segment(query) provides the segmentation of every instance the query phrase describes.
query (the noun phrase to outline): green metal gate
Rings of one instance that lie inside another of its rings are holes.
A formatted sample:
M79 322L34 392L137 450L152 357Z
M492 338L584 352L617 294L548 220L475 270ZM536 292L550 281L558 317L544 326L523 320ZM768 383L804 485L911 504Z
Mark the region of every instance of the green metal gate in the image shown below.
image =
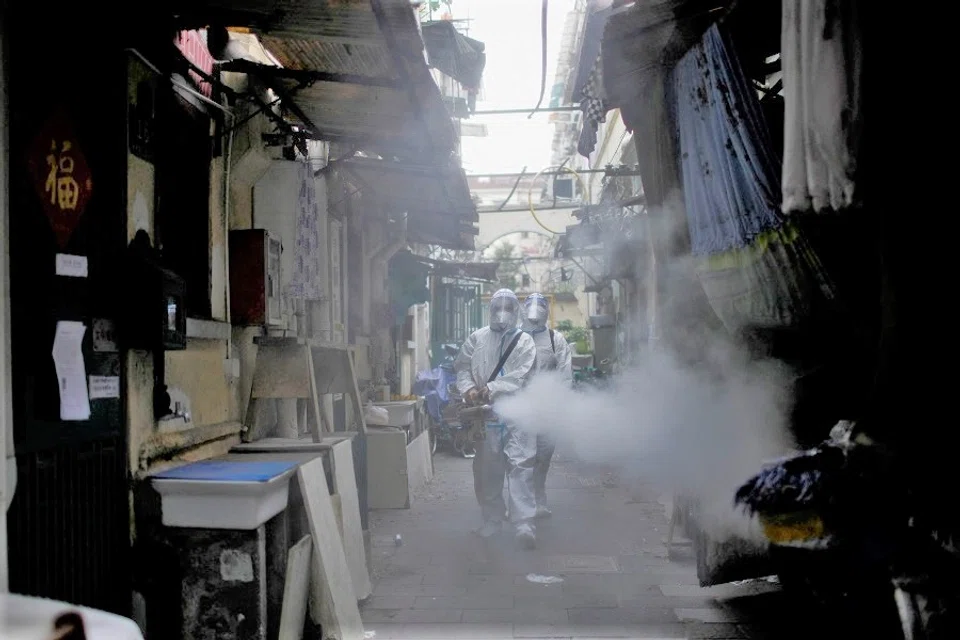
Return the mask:
M483 325L483 308L481 299L482 285L478 283L466 283L461 281L436 278L433 284L433 301L431 307L431 340L432 366L438 366L444 357L443 344L451 343L460 346L469 335Z

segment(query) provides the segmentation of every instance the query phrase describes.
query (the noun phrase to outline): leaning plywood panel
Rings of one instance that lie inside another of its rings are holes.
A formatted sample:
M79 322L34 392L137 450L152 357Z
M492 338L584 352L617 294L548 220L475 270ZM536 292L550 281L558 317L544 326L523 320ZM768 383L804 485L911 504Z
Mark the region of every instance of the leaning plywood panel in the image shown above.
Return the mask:
M364 631L346 557L330 498L322 458L317 458L299 467L298 482L308 516L310 532L314 543L309 607L312 620L322 626L324 640L361 640L364 636Z
M312 550L312 540L310 535L305 536L288 551L279 633L280 640L302 640L303 631L307 607Z
M340 496L342 520L342 528L344 549L353 582L355 594L359 600L364 600L373 592L369 576L362 529L356 479L353 461L353 441L345 440L333 445L332 460L336 493Z

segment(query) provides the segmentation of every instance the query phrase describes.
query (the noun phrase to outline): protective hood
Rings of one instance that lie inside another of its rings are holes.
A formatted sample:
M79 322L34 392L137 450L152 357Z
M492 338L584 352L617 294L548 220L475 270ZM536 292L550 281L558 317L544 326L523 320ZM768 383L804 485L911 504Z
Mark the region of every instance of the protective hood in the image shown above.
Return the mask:
M507 330L516 328L519 322L520 310L520 304L518 299L512 290L506 289L500 289L492 296L489 307L490 329L495 332L502 332Z

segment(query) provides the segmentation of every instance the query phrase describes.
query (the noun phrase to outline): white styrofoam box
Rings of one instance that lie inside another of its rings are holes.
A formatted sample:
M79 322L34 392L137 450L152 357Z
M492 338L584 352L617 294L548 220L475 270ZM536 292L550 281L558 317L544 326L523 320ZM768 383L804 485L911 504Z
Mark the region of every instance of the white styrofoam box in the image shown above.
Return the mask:
M414 408L417 402L416 400L407 400L403 401L379 402L372 403L376 406L386 409L389 415L388 426L403 427L411 425L414 421Z
M289 494L289 480L296 468L265 482L251 482L168 479L154 478L151 482L162 497L162 524L171 527L247 530L253 530L286 508Z
M39 597L5 593L0 593L0 638L7 640L38 640L50 638L54 621L60 615L67 612L77 612L83 620L85 637L91 640L143 640L143 635L133 620L103 611Z
M430 437L428 432L422 432L406 446L407 458L407 468L408 488L411 495L415 493L433 477L433 466L430 443Z
M371 427L366 431L367 465L367 485L368 507L372 509L410 509L410 495L408 481L407 452L407 435L405 430L391 427Z

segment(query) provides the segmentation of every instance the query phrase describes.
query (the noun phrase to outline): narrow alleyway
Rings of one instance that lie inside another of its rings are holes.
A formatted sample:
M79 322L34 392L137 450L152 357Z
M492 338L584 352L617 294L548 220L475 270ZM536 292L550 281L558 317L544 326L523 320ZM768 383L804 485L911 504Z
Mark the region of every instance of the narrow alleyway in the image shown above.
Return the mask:
M649 639L704 638L722 639L803 637L794 624L787 633L788 601L775 584L764 581L699 589L690 549L681 549L668 561L664 541L668 530L664 509L653 489L630 492L606 472L566 459L556 460L547 485L554 516L540 525L536 551L520 551L507 531L487 543L470 533L477 520L470 461L438 453L435 459L437 477L418 494L411 510L376 512L372 517L375 591L361 610L369 636L376 638L645 638ZM536 583L537 575L563 579L553 584Z

